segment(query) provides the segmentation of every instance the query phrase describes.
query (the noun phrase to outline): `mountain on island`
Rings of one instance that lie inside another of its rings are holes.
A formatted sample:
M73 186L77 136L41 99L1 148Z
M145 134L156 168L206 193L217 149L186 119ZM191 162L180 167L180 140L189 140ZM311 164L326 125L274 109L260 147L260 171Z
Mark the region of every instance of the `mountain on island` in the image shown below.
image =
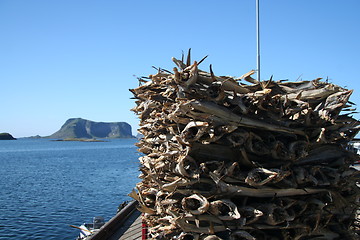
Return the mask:
M16 138L14 138L11 134L7 133L0 133L0 140L16 140Z
M131 127L128 123L124 122L96 122L80 118L72 118L68 119L60 129L60 130L49 136L46 138L67 139L82 139L105 138L132 138L132 132Z

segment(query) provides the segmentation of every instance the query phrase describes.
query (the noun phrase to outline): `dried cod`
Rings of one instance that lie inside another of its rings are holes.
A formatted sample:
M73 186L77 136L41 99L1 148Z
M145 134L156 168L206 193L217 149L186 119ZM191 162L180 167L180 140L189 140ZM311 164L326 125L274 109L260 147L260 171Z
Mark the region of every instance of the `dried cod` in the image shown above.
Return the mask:
M347 145L356 135L360 128L360 123L348 114L354 110L349 99L353 91L319 79L308 81L276 81L272 79L259 82L250 76L256 71L250 71L239 78L227 76L216 76L211 65L209 72L201 70L204 59L192 63L189 50L187 60L172 58L176 66L172 72L159 68L156 74L150 75L148 79L139 79L140 86L130 90L134 95L136 106L132 109L140 118L139 132L144 136L136 144L143 155L140 159L141 181L130 195L139 202L139 208L148 227L150 239L319 239L359 239L359 221L356 217L359 211L359 173L350 166L359 160L359 156L347 150Z

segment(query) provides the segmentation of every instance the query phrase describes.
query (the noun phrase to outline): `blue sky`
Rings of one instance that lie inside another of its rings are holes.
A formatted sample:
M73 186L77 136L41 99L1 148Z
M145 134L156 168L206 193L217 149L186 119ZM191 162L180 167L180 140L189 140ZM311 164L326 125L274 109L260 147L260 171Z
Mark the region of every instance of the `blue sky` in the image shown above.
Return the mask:
M45 136L56 132L68 118L77 117L103 122L126 121L132 125L134 134L138 123L137 117L130 110L135 104L128 89L137 87L138 82L134 76L146 76L155 72L151 65L171 70L174 66L170 57L180 57L182 51L192 47L193 58L199 60L206 55L210 55L201 67L206 71L211 63L215 74L239 76L256 67L255 0L194 1L190 0L173 1L165 0L142 1L88 0L0 0L0 81L1 99L0 132L8 132L17 137L38 135ZM360 44L360 0L260 0L261 46L261 77L266 80L273 74L274 79L311 80L320 77L329 78L331 82L355 90L351 99L355 103L360 103L359 62Z

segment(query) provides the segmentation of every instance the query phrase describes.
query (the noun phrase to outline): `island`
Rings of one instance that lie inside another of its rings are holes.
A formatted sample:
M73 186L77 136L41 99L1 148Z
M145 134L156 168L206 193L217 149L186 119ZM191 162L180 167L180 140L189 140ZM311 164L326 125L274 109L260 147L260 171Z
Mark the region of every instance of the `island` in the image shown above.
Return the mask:
M16 138L14 138L11 134L7 133L0 133L0 140L16 140Z
M71 139L73 141L76 139L93 139L122 138L134 138L130 124L123 122L97 122L81 118L71 118L66 121L58 131L51 135L46 137L46 138L67 140Z
M50 141L72 141L87 142L105 142L107 141L96 139L92 139L76 138L67 138L63 139L55 139Z

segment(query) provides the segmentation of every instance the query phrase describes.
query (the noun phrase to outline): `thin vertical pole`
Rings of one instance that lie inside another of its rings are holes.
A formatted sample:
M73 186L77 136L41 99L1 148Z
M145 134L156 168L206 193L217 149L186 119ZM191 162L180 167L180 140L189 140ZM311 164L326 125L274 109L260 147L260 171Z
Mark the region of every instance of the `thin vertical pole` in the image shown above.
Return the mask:
M256 27L257 51L257 79L260 83L260 28L259 24L260 22L259 5L259 0L256 0Z

